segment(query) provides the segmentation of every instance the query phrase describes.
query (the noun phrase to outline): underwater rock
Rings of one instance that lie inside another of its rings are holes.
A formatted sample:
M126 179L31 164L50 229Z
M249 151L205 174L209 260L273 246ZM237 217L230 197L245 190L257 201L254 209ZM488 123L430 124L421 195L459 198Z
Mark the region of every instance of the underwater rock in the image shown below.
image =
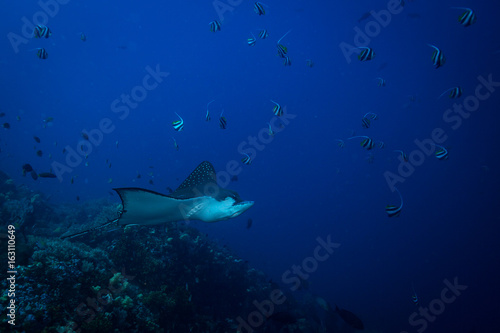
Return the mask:
M4 193L3 194L10 192L14 192L16 191L16 187L14 183L10 177L5 173L2 171L0 171L0 193Z
M28 332L111 332L235 332L238 326L237 317L246 317L256 309L253 301L267 299L276 286L271 284L263 272L254 269L227 248L210 240L207 235L188 225L172 224L152 228L143 226L123 228L87 234L77 239L62 240L58 238L64 230L96 226L116 215L118 206L105 200L83 201L73 204L49 205L44 197L25 189L15 188L11 193L17 193L1 206L4 214L23 216L26 227L23 232L26 236L25 242L19 241L16 283L16 329ZM293 311L297 320L279 324L294 332L300 325L301 332L315 332L300 311ZM291 295L287 295L286 312L299 307ZM5 269L0 275L0 287L8 291ZM273 320L263 322L256 332L271 329L273 324ZM0 331L10 328L4 317L0 322ZM4 294L1 304L6 304L7 298ZM276 311L285 311L276 306Z

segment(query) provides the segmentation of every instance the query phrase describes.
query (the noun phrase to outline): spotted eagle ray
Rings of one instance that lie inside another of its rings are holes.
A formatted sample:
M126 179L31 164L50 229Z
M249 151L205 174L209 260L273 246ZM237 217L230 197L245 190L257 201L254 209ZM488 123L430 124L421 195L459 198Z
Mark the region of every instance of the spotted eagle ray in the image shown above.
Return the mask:
M62 239L76 237L100 229L115 225L154 225L177 221L200 220L206 222L215 222L237 217L254 205L254 201L243 201L237 192L228 189L222 188L217 185L215 169L210 162L204 161L193 171L175 191L167 195L140 188L114 188L122 200L122 209L119 213L119 217L96 227L73 234L61 237Z

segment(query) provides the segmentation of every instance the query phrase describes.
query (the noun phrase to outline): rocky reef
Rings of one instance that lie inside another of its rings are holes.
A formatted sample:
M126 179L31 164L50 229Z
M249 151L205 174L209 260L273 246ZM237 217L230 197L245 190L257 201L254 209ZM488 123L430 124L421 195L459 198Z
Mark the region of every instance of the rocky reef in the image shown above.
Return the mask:
M250 267L249 264L192 227L176 223L154 227L128 227L89 233L78 238L61 240L62 234L99 225L116 216L118 205L101 200L68 205L52 205L43 195L15 185L6 174L0 172L0 247L7 248L7 225L15 225L15 271L15 330L23 332L262 332L320 332L322 323L310 316L290 295L284 293L261 272ZM2 313L7 313L9 282L5 271L0 272L2 290L0 306ZM5 315L0 321L0 330L12 329ZM277 299L271 310L265 307L271 295Z

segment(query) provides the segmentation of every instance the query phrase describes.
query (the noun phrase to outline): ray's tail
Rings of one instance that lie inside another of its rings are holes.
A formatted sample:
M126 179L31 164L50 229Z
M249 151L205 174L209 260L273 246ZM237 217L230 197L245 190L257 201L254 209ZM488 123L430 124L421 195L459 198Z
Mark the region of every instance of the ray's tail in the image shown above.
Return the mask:
M118 225L118 222L119 218L117 218L109 221L99 226L92 228L79 232L72 234L60 237L61 239L74 238L88 233L115 225Z

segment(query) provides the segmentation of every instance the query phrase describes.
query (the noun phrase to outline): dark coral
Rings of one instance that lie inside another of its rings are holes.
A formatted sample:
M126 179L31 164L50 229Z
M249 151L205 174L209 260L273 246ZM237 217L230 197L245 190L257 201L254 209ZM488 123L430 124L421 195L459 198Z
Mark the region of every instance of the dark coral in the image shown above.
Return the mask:
M6 216L17 216L19 211L26 213L24 221L5 219L0 227L6 230L6 225L18 223L23 235L18 234L16 289L16 328L23 332L110 332L116 330L123 332L235 332L238 325L236 318L256 310L253 301L267 299L274 286L269 283L263 273L249 267L247 263L233 254L228 249L213 242L195 228L173 224L153 228L137 227L120 228L112 232L108 230L89 234L82 237L63 241L58 237L71 226L73 230L83 229L104 223L116 215L117 205L100 200L76 205L50 206L41 195L9 186L9 193L0 208ZM275 324L266 322L254 331L268 332ZM299 329L295 322L288 331L308 332L303 324ZM8 289L4 270L0 274L2 290ZM8 296L3 294L0 309L4 314ZM288 307L299 307L288 295ZM0 324L0 330L8 328L5 316Z

